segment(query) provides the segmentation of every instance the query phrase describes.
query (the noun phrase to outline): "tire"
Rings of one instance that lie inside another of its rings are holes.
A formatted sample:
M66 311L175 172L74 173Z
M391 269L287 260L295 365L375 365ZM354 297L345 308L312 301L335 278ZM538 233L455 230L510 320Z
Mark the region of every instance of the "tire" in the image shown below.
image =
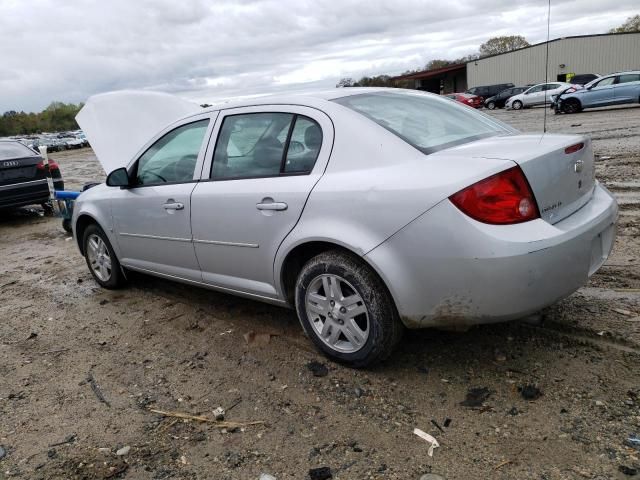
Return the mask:
M53 216L55 213L55 211L51 201L46 201L48 202L43 202L41 205L42 210L43 209L45 217L46 216Z
M523 103L519 100L515 100L512 104L512 109L515 110L519 110L523 108Z
M582 112L582 108L580 102L575 99L571 98L564 101L563 100L562 108L563 112L569 114Z
M402 336L403 328L391 296L383 282L372 269L356 256L339 250L332 250L320 254L308 261L299 273L295 289L295 303L297 314L305 332L320 351L333 360L356 368L365 367L384 360L391 354Z
M92 224L87 227L83 235L83 250L87 265L93 277L100 286L107 289L116 289L120 287L126 282L119 262L105 232L97 224Z
M496 107L496 106L495 102L491 101L493 102L489 102L486 104L486 108L490 110L494 110Z

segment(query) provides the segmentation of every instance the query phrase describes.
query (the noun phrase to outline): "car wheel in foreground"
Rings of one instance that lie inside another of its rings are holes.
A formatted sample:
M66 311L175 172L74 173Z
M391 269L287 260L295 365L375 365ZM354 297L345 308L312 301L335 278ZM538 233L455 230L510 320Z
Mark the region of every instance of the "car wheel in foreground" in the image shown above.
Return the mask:
M108 239L102 229L97 225L94 224L87 227L83 236L83 249L86 261L90 271L95 280L103 287L109 289L116 289L124 283L124 279L119 262Z
M329 251L320 254L308 261L301 270L296 283L295 300L297 313L304 329L318 348L332 359L356 367L363 367L383 360L389 356L401 337L403 329L391 297L383 283L368 265L353 255L339 251Z
M489 110L494 110L496 107L495 102L492 101L487 103L486 106Z
M515 100L512 104L512 109L517 110L519 110L523 108L523 104L521 101L517 100Z
M568 99L563 102L563 111L566 113L570 114L575 113L579 113L582 109L579 101L575 99Z

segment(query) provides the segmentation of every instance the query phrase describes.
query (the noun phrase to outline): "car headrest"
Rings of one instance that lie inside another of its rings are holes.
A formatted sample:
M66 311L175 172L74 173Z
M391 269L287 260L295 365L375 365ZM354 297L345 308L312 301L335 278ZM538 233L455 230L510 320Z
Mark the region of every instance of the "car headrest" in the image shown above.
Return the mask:
M281 142L275 138L269 137L261 140L257 143L254 149L254 162L259 166L263 168L274 168L280 165L283 153L283 147Z
M311 150L319 149L322 143L322 130L318 125L314 124L306 128L304 136L306 147Z

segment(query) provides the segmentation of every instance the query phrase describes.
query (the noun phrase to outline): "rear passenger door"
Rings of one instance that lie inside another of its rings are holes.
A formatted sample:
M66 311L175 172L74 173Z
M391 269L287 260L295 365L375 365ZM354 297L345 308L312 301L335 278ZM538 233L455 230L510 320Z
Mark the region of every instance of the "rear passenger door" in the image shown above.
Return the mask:
M324 172L333 142L333 128L330 119L320 111L308 107L279 105L229 109L220 113L206 157L201 180L191 195L191 219L194 244L204 283L220 288L264 298L278 298L273 274L274 258L279 245L296 224L312 189Z
M617 76L617 80L614 86L614 95L615 103L628 103L640 101L640 73L632 73L628 74L622 74Z

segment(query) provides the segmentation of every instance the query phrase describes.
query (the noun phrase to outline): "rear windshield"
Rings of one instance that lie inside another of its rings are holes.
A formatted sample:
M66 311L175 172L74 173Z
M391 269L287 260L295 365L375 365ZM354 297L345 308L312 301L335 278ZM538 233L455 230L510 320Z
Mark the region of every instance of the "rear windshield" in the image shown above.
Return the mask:
M32 150L18 142L0 142L0 160L3 160L28 157L37 155Z
M393 133L422 152L427 154L457 145L492 136L514 133L515 131L506 125L460 104L429 95L418 93L375 92L338 98L333 101L356 111Z

